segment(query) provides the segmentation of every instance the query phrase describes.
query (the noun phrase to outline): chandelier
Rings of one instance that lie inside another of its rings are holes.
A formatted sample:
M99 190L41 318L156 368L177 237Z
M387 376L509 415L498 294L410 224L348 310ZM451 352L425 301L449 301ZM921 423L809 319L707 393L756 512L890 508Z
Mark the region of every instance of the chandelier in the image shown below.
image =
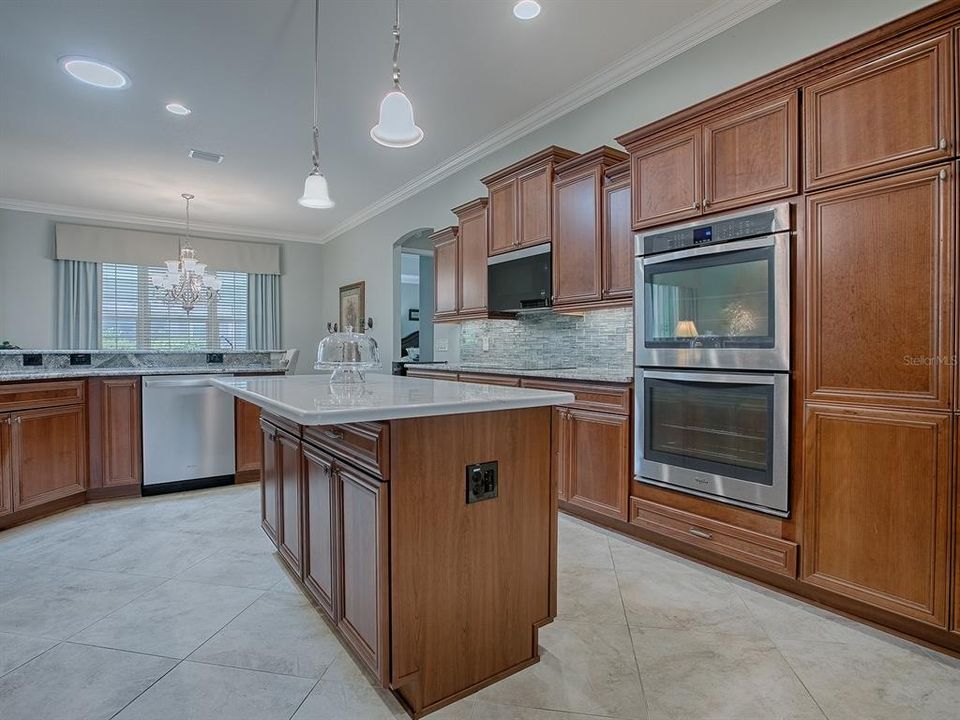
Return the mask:
M187 314L200 302L208 303L217 298L221 285L221 280L215 275L206 272L206 265L196 260L196 253L190 242L190 201L196 197L192 194L184 193L180 195L186 202L186 236L179 253L179 260L165 261L166 271L151 274L151 283L163 300L171 304L179 304Z

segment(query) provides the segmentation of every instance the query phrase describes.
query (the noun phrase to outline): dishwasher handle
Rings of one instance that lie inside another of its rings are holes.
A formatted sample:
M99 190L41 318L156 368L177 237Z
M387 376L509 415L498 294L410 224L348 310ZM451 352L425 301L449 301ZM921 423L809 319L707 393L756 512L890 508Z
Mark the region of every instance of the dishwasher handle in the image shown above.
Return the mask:
M209 377L203 377L205 378L193 379L167 380L161 380L143 379L144 387L151 388L178 388L201 387L211 387Z

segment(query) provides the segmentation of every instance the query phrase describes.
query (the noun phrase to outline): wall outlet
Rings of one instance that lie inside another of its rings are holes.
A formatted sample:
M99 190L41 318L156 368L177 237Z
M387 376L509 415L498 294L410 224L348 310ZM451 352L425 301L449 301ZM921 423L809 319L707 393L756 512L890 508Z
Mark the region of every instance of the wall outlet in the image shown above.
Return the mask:
M435 352L448 352L449 348L449 344L447 339L437 339L435 345Z
M466 503L470 504L481 501L496 498L498 494L498 461L466 465Z
M483 337L481 343L483 352L484 351L489 351L490 347L489 338L485 337Z

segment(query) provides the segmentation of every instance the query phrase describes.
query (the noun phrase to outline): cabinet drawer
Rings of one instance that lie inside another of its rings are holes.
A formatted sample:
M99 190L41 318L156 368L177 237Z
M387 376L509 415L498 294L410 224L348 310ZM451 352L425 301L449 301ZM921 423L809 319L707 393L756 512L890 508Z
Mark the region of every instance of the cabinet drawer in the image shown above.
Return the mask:
M388 425L384 423L371 422L312 427L304 427L303 436L305 440L327 450L328 452L369 472L379 479L388 479L389 464Z
M492 385L512 387L519 387L520 383L520 379L515 377L495 375L462 373L458 376L460 382Z
M84 402L85 393L85 381L81 380L71 381L37 382L6 384L0 384L0 410L20 410L68 405Z
M426 379L441 380L457 381L458 377L457 373L448 371L409 369L407 371L407 377Z
M301 436L301 426L294 422L263 410L260 415L260 424L262 429L265 422L298 438Z
M791 578L797 578L798 547L796 543L767 536L748 530L642 499L633 497L630 503L630 522L638 527L718 553L739 561Z
M630 415L630 386L598 384L586 382L568 382L523 378L521 383L524 388L540 389L573 393L576 397L575 402L571 403L568 407L590 410L595 410Z

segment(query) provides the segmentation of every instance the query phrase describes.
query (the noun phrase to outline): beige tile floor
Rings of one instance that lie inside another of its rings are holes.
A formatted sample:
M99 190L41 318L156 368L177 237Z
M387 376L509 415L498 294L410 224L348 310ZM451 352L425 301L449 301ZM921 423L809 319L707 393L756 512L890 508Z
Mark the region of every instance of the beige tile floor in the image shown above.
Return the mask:
M290 582L259 528L258 488L247 486L87 506L0 535L0 717L4 720L214 720L388 720L405 717L393 697L373 686L317 613ZM599 717L642 720L895 720L960 718L960 662L891 636L566 517L560 517L559 620L541 631L542 662L434 715L437 720L585 720Z

